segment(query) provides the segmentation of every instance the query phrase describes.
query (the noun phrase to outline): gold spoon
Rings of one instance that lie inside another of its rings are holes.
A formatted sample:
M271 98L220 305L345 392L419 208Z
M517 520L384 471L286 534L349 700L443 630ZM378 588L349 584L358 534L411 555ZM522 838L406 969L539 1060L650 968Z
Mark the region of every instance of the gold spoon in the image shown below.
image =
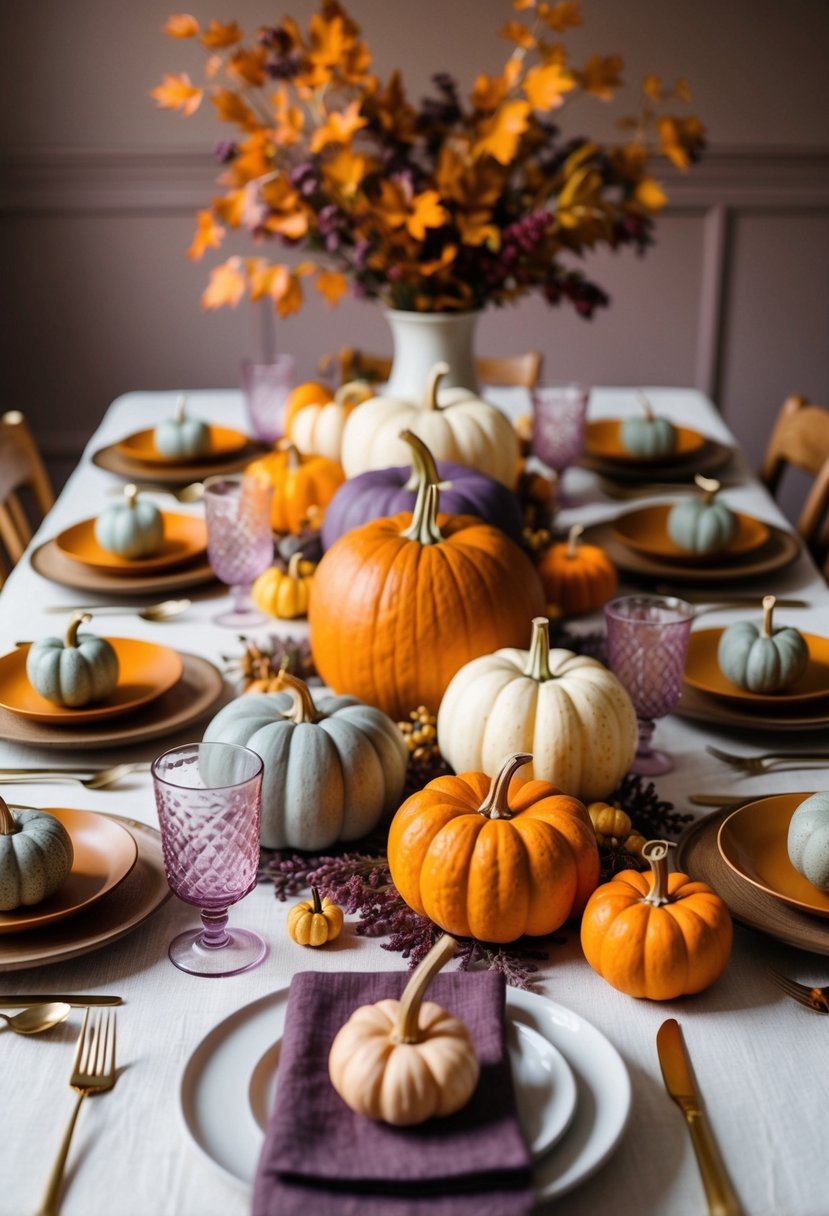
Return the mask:
M204 494L203 482L197 481L178 488L170 486L148 483L135 483L137 492L147 493L165 494L171 496L181 503L190 504L202 501ZM124 494L121 486L106 490L109 495Z
M103 605L84 606L80 608L72 605L54 605L48 606L43 610L48 613L68 613L81 610L93 612L97 615L112 614L128 614L135 615L144 620L155 622L162 622L170 620L184 612L191 607L192 601L186 598L181 599L167 600L146 607Z
M14 1033L24 1035L32 1035L50 1029L66 1019L71 1011L70 1005L64 1002L53 1002L26 1008L16 1015L10 1016L0 1012L0 1016Z

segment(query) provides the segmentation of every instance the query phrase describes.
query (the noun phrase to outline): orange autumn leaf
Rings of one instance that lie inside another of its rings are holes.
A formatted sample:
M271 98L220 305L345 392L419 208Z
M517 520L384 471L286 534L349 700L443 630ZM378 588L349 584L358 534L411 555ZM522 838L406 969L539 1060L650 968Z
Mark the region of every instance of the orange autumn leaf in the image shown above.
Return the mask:
M657 74L651 73L644 78L642 86L643 92L650 99L658 103L662 101L664 96L663 85L661 77Z
M255 87L260 87L266 83L267 77L265 70L265 50L261 46L253 50L240 49L233 54L227 65L227 69L230 74Z
M359 188L365 176L368 165L365 157L355 154L344 148L324 165L323 171L327 179L333 183L347 197L353 196Z
M499 31L499 36L513 42L518 46L526 50L531 49L536 43L536 39L530 29L517 21L510 21L505 24L503 28Z
M332 306L336 305L341 297L347 290L347 281L344 275L336 271L322 270L316 275L315 286L323 296L328 304Z
M691 162L692 155L703 142L705 129L697 117L679 118L664 116L658 120L657 127L662 153L680 169L686 169Z
M225 88L221 88L214 91L210 98L216 109L219 120L233 123L243 129L256 130L260 124L247 104L235 91Z
M613 54L608 56L594 55L588 59L582 70L574 73L577 81L585 92L602 100L612 100L614 90L622 85L620 74L624 64L621 56Z
M529 103L524 101L512 101L504 104L482 128L482 136L473 146L473 155L478 157L488 154L505 166L514 158L521 135L527 130L531 108Z
M310 144L311 153L316 153L329 144L334 143L347 144L358 130L367 125L368 120L360 115L360 100L353 100L344 111L333 111L328 114L325 123L314 132Z
M646 176L637 185L634 196L637 202L650 211L655 212L663 208L668 200L668 196L656 180Z
M271 97L271 101L274 108L274 117L275 123L274 138L279 147L289 147L295 145L301 137L305 121L304 114L301 108L291 104L288 90L282 85Z
M471 95L471 100L475 109L481 112L490 112L496 109L506 97L508 86L505 76L491 77L484 74L478 74Z
M497 225L493 223L491 214L487 209L469 214L459 213L456 218L457 225L463 244L476 247L485 244L491 251L497 251L501 244L501 232Z
M684 78L679 78L676 82L674 89L674 94L677 99L687 103L691 103L691 92L689 82Z
M162 29L164 33L173 38L184 39L196 36L199 32L199 25L197 20L189 14L176 14L169 17Z
M230 191L224 195L215 197L212 201L212 208L214 213L229 226L234 228L239 227L243 220L245 204L245 192L243 188Z
M205 46L213 50L219 50L234 45L242 39L242 31L237 22L233 21L223 24L214 18L202 36L201 41Z
M539 18L552 30L559 33L564 33L567 29L582 26L582 18L579 0L558 0L557 4L540 3L537 9Z
M216 222L212 210L204 209L197 212L197 226L193 241L187 252L187 256L194 260L200 260L208 248L220 248L226 229Z
M242 266L242 259L236 256L211 270L208 286L202 294L201 302L204 309L210 310L229 305L233 307L237 306L245 292L246 281Z
M575 82L569 70L558 63L550 63L545 65L535 65L527 74L523 83L524 92L533 109L547 111L563 104L565 94L575 89Z
M517 11L522 11L528 9L534 8L537 0L513 0L513 8Z
M303 302L303 292L299 275L300 268L292 272L286 265L270 265L262 259L249 259L248 270L250 285L250 298L254 301L267 297L273 300L278 314L284 318L300 310Z
M412 200L410 206L410 213L406 220L406 228L409 234L417 240L425 239L427 229L440 227L448 221L449 215L441 202L441 198L438 192L434 190L427 190L415 196Z
M203 89L193 85L188 74L183 73L178 76L166 74L162 84L151 90L150 94L161 108L180 109L184 117L189 117L199 108L203 95Z

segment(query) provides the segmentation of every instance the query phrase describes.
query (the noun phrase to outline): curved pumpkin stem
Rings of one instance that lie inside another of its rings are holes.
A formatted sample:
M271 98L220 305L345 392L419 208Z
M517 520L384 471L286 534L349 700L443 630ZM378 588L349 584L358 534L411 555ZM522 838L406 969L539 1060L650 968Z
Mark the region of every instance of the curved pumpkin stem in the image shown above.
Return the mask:
M302 466L302 459L298 448L293 443L289 442L285 446L283 450L287 452L287 467L290 472L295 472Z
M79 611L73 614L70 620L65 633L64 644L66 648L73 649L77 647L77 636L80 626L88 622L92 619L92 614Z
M524 670L523 674L541 683L553 679L549 664L549 620L545 617L537 617L532 619L532 635L527 664Z
M444 362L437 362L431 369L425 390L422 408L428 410L440 410L437 398L437 393L440 382L450 371L449 365Z
M695 484L703 491L703 502L707 505L711 503L721 487L721 483L715 478L710 478L698 473L694 477Z
M317 710L307 684L302 680L282 669L278 674L272 686L272 691L286 691L292 698L292 707L282 716L298 725L305 723L317 723L321 717Z
M138 489L136 485L131 482L124 487L124 496L126 504L130 509L135 509L138 498Z
M292 579L300 582L304 576L300 568L305 560L304 556L301 550L299 550L291 555L288 563L287 576Z
M440 478L433 455L422 439L410 430L406 429L399 433L399 438L408 444L411 450L412 476L406 484L406 489L420 491L423 486L440 485Z
M654 421L654 414L653 409L649 400L644 393L640 391L637 395L638 397L639 403L646 421L650 422Z
M11 812L7 804L4 799L0 796L0 836L9 836L18 833L21 829Z
M317 886L311 886L312 906L312 914L317 915L322 913L322 904Z
M576 523L571 526L568 534L566 554L565 555L567 559L574 559L577 555L580 538L584 531L584 527L581 523Z
M181 425L185 418L185 407L187 398L185 393L180 393L177 399L173 415L173 419L176 424Z
M767 638L773 636L773 613L777 598L773 595L767 595L762 599L763 619L761 631L761 636Z
M512 778L517 769L533 760L532 754L522 753L516 753L506 759L497 775L493 779L489 791L483 803L478 809L479 813L490 819L511 819L513 814L509 806L508 799L509 789Z
M439 490L437 484L423 484L419 489L413 512L412 521L409 527L401 532L402 537L426 545L443 543L444 538L437 525L437 516L439 501Z
M397 1016L390 1037L395 1044L417 1044L421 1037L418 1024L420 1009L425 991L433 978L453 956L457 947L457 941L451 935L443 934L413 972L400 999Z
M663 906L671 902L667 893L668 877L668 867L667 858L669 849L676 846L672 842L661 840L651 840L643 847L641 855L651 866L651 875L652 883L650 892L644 897L643 901L655 907Z
M337 388L334 395L334 401L338 404L350 407L355 407L367 400L375 394L367 380L357 379L349 381Z

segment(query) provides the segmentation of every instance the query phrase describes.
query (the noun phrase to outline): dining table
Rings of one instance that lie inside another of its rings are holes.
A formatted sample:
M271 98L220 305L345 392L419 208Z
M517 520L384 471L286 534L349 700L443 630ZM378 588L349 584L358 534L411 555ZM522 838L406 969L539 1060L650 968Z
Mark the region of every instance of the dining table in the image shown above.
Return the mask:
M829 982L829 920L813 920L827 947L813 953L737 922L731 958L723 975L706 992L664 1003L632 998L610 987L584 960L577 926L569 925L541 945L532 991L550 1003L562 1026L593 1027L611 1044L624 1064L623 1077L610 1069L607 1085L577 1110L587 1142L600 1133L607 1106L624 1106L623 1126L609 1147L538 1207L565 1216L634 1212L638 1216L698 1216L707 1207L686 1123L665 1090L656 1049L657 1030L668 1017L679 1021L716 1140L743 1210L753 1216L827 1216L825 1115L829 1107L829 1021L785 996L769 979L769 967L810 983ZM252 1005L275 1014L293 977L300 972L404 971L407 961L378 938L357 934L358 918L349 915L340 938L319 950L302 948L285 931L291 901L281 903L265 880L230 911L231 923L257 930L267 942L267 958L251 971L221 979L193 977L173 967L166 952L171 938L198 923L197 909L170 896L126 932L78 955L13 969L0 964L0 1002L21 994L118 994L118 1080L112 1092L89 1099L82 1110L70 1155L61 1211L67 1216L247 1216L251 1192L193 1132L194 1117L212 1120L214 1136L232 1141L239 1133L233 1102L224 1103L221 1077L214 1082L211 1111L194 1112L193 1070L207 1067L204 1044L219 1026L230 1034ZM50 1032L25 1038L0 1027L3 1107L0 1157L0 1216L30 1216L36 1210L71 1110L70 1068L83 1010L74 1007L68 1019ZM121 480L92 461L95 452L172 414L177 392L134 391L114 400L29 548L0 591L0 652L59 630L48 605L119 602L51 582L34 570L29 554L61 530L102 510ZM712 744L746 755L826 746L827 731L758 731L673 713L657 722L655 742L674 759L674 771L653 779L659 797L697 820L711 812L690 802L691 794L742 797L829 788L829 767L748 775L732 769L705 751ZM730 505L789 532L792 525L756 478L714 402L695 389L654 386L645 390L656 411L736 449L723 478ZM228 587L215 583L186 592L194 601L188 611L164 624L129 615L98 618L110 635L155 641L206 659L220 668L242 651L237 633L212 621L229 600ZM105 790L27 780L0 790L9 802L42 807L77 808L159 828L150 772L138 770ZM0 744L0 768L147 763L172 746L201 739L206 719L164 737L104 748L87 745L60 751L7 738ZM808 606L786 610L785 621L818 634L829 633L829 588L804 550L795 560L747 591L802 599ZM611 498L594 472L577 466L564 474L567 497L555 524L600 524L641 501ZM245 430L244 398L237 390L195 390L187 394L192 415ZM592 389L588 418L623 417L639 409L635 390L611 386ZM726 590L745 590L727 583L701 588L711 603L699 625L726 625L740 618L740 610L715 605ZM527 411L522 390L492 390L491 398L513 415ZM251 634L308 636L305 621L272 622ZM583 633L601 628L601 613L575 624ZM201 503L175 505L180 513L202 515ZM240 691L228 677L219 705ZM169 510L173 501L159 494L152 500ZM641 503L655 501L642 484Z

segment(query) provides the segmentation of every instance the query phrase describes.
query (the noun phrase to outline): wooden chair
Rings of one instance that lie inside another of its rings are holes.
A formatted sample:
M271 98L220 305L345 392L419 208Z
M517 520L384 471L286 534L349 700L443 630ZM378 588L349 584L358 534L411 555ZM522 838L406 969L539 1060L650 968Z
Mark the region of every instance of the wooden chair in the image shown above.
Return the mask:
M770 439L760 471L760 478L772 494L776 496L784 470L791 465L811 475L814 481L796 523L796 531L819 561L826 556L829 549L829 530L823 526L829 505L829 410L808 402L807 398L793 394L785 400L781 408Z
M33 534L32 521L20 493L28 496L31 513L41 519L54 504L54 495L48 475L30 429L23 415L18 411L10 411L0 417L0 540L11 566L20 559ZM0 581L8 566L4 564L0 571Z
M482 385L533 387L537 384L541 370L542 356L538 351L529 351L521 355L498 357L482 357L475 360L477 377ZM340 350L337 354L325 356L320 363L320 369L324 372L337 367L340 382L345 383L354 379L363 379L373 382L385 382L389 377L392 361L390 357L376 355L347 347Z

